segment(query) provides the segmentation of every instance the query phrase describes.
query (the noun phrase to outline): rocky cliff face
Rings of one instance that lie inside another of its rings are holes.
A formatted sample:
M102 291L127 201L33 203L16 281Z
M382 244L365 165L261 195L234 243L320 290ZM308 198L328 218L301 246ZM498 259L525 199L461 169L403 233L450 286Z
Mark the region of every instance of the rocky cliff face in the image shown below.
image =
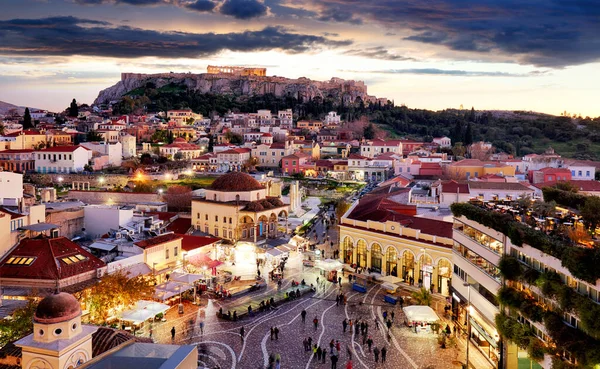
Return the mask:
M124 94L137 88L145 86L147 82L152 82L159 88L171 83L184 85L189 89L204 93L243 95L261 95L271 93L278 97L287 96L301 97L305 100L318 97L323 98L329 97L339 102L354 102L358 97L366 102L370 101L376 102L377 98L367 94L367 86L361 81L346 80L334 78L328 81L313 81L307 78L291 79L280 77L237 76L225 74L202 74L180 73L147 74L123 73L118 83L100 92L94 103L101 104L120 99Z

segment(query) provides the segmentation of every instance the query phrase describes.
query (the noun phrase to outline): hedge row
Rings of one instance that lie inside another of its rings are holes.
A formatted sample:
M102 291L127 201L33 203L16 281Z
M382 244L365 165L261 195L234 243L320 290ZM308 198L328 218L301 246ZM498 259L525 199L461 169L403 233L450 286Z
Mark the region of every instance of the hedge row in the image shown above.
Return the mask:
M535 229L513 219L511 215L488 210L469 203L455 203L450 206L454 216L463 216L502 233L508 237L515 246L529 245L560 260L562 265L567 268L574 277L595 284L597 279L600 279L600 268L596 267L600 264L600 249L584 248L575 245L567 240L549 236L544 232Z
M554 201L558 204L564 206L575 209L581 209L585 204L587 196L575 192L563 190L553 187L543 187L542 190L544 201L549 202Z

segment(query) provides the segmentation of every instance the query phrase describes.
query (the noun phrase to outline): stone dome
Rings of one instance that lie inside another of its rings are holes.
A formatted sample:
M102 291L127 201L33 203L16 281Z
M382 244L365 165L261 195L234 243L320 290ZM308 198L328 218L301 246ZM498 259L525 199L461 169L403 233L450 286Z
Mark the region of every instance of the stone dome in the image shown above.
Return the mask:
M68 321L80 315L81 311L80 303L70 294L63 292L51 295L41 300L34 314L34 321L38 323L47 324L51 324Z
M265 189L258 181L248 174L240 172L231 172L217 178L212 184L209 189L216 191L236 192L243 191L251 191Z

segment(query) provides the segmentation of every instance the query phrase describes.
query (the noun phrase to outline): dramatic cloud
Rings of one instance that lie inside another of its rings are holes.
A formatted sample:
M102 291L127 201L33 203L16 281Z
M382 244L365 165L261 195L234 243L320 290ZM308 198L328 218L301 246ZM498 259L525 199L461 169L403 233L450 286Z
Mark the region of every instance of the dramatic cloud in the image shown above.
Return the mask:
M390 53L386 48L382 46L377 46L379 47L374 47L362 49L352 49L344 52L344 54L354 56L359 56L367 58L394 61L415 61L415 59Z
M220 9L220 13L226 15L232 16L239 19L248 19L262 16L266 15L267 11L267 7L261 2L256 0L225 0L225 2L221 5Z
M52 17L41 19L17 19L0 21L0 53L7 55L52 55L56 56L79 55L130 58L149 56L165 58L191 58L212 55L225 50L244 52L278 50L290 53L300 53L324 47L337 47L350 45L351 41L338 41L315 35L292 33L281 27L267 27L261 30L221 34L209 33L161 32L123 26L115 27L108 23L72 17Z
M333 7L327 9L321 13L317 19L321 21L328 22L341 22L353 24L357 25L362 24L362 20L360 18L356 18L352 12L345 10L340 9L342 8L337 7Z
M371 71L368 73L383 74L405 74L428 75L455 76L480 77L530 77L545 74L543 71L534 71L530 73L520 74L514 73L498 72L478 71L456 70L448 70L433 68L423 68L417 69L414 68L410 69L401 69L379 70Z
M493 52L500 57L512 56L516 61L543 66L559 67L600 61L600 2L587 0L574 0L570 1L554 0L433 0L425 2L418 0L380 0L374 2L351 0L307 0L322 11L319 19L350 23L359 16L362 20L381 24L389 29L396 30L413 31L404 40L437 45L453 50L480 53L488 53ZM336 12L343 9L341 13Z
M209 12L213 11L217 4L211 1L207 0L197 0L197 1L190 3L185 4L186 8L200 12Z

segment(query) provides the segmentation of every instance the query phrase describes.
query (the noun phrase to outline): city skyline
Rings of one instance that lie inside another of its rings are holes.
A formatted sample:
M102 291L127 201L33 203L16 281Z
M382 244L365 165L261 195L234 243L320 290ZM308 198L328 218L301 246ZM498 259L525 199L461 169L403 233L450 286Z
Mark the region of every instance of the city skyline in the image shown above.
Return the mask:
M600 7L590 2L578 1L569 3L530 1L478 1L440 0L425 5L415 1L358 2L347 0L298 1L294 0L227 0L223 1L193 0L7 0L0 18L0 100L15 104L58 111L64 109L72 98L90 104L100 91L116 83L122 72L153 73L174 71L204 73L207 65L255 65L267 67L267 75L326 80L335 77L365 81L371 94L414 108L432 109L459 108L538 111L557 115L564 111L593 117L600 116L600 108L595 100L600 78L596 72L600 55L600 26L594 21L600 14Z

